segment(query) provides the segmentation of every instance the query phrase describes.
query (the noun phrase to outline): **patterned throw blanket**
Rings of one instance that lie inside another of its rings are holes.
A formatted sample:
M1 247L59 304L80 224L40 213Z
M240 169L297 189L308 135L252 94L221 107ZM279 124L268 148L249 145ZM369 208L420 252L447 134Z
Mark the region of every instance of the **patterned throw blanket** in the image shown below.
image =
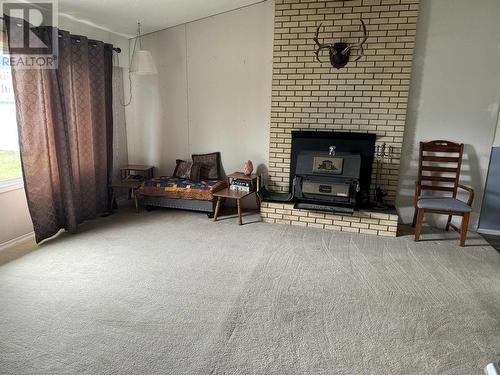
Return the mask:
M212 193L217 191L227 186L225 181L216 180L196 181L180 178L162 176L157 178L146 180L138 190L139 194L151 196L160 196L169 198L184 199L207 200L212 200L213 198Z

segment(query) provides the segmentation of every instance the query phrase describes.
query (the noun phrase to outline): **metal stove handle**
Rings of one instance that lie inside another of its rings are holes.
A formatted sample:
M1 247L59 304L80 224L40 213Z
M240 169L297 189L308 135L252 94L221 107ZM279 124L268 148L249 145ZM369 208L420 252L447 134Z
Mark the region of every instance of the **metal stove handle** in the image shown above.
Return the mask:
M336 148L336 146L332 145L330 146L329 147L329 156L331 157L335 156Z

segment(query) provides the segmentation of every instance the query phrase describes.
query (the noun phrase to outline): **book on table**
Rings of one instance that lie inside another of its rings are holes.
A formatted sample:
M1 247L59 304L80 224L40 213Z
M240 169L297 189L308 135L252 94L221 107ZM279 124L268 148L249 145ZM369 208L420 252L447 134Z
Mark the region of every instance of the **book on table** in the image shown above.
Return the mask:
M233 179L231 182L230 188L231 190L240 191L249 192L252 190L252 186L251 181L238 179Z

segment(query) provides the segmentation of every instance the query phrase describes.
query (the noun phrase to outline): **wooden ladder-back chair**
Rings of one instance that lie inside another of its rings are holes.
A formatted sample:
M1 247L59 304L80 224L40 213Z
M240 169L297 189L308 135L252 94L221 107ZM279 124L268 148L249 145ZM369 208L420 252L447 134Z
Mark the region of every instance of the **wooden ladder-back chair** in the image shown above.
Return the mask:
M451 226L455 230L460 233L460 246L464 246L466 237L471 208L474 197L474 190L459 183L464 145L442 140L420 142L418 179L416 183L416 188L414 201L415 211L413 222L415 228L415 241L419 240L421 232L423 219L425 213L443 214L448 215L446 230ZM467 203L457 199L457 189L463 189L469 194ZM461 228L459 229L451 222L453 216L462 216ZM426 191L445 193L451 193L451 196L443 196L421 195Z

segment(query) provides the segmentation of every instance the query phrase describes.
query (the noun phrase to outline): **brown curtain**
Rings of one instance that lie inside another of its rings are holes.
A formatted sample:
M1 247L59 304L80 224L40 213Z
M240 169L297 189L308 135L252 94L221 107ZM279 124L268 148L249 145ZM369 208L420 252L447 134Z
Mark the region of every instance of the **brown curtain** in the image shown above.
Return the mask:
M79 224L109 210L109 186L112 168L113 127L112 94L112 46L101 42L90 41L85 37L74 38L67 32L58 30L59 40L59 58L58 69L22 69L12 68L13 84L16 100L18 129L23 172L26 194L37 243L55 234L62 228L75 233ZM45 44L50 44L53 27L32 29Z

